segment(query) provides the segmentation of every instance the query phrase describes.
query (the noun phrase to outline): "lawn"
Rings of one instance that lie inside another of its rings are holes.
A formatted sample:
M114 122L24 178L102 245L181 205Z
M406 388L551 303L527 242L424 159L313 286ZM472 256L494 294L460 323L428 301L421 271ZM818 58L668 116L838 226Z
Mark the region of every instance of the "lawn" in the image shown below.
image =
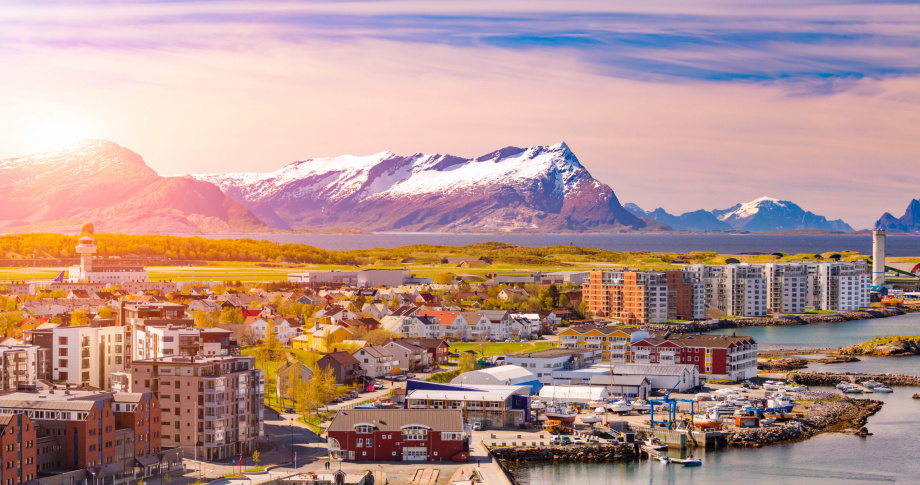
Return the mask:
M457 342L450 345L450 352L455 353L473 350L486 356L493 356L515 354L544 350L554 348L554 343L540 341L538 342L531 342L509 343L502 342L488 343L479 343L471 342L461 343Z

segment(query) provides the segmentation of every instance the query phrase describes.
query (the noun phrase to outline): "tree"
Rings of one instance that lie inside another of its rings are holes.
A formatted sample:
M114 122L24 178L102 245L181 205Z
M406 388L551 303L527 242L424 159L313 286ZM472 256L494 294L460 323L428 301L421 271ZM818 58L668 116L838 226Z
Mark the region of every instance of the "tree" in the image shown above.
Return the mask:
M252 455L252 461L257 464L260 463L260 452L257 450L255 450Z
M85 310L80 309L74 311L71 315L70 326L80 326L89 324L89 319Z
M454 279L454 274L449 272L442 272L437 275L435 279L435 283L447 285L452 283Z
M391 369L390 374L393 376L397 376L402 374L403 373L402 369L397 366L395 366Z
M585 300L583 300L579 303L578 308L578 313L582 315L582 316L586 316L587 312L587 304Z
M273 353L280 347L280 344L276 337L274 327L274 320L269 320L267 324L265 335L263 342L263 348Z
M217 314L213 313L209 313L199 309L193 313L193 319L196 326L205 328L212 327L216 326L219 322L219 318Z
M244 320L241 310L233 308L226 308L220 312L219 323L223 325L242 324Z
M568 308L570 303L568 296L564 294L562 294L559 298L559 306L563 308Z
M98 316L101 318L106 319L112 318L113 314L113 312L111 308L107 306L105 306L100 308L98 312Z
M558 305L560 297L560 292L555 284L551 284L547 290L548 295L552 300L552 306L555 307Z
M372 346L376 346L383 345L385 341L393 337L393 333L389 331L382 328L379 328L374 330L367 332L364 339Z
M476 369L476 362L477 360L474 354L465 352L460 355L458 363L460 374L468 372Z

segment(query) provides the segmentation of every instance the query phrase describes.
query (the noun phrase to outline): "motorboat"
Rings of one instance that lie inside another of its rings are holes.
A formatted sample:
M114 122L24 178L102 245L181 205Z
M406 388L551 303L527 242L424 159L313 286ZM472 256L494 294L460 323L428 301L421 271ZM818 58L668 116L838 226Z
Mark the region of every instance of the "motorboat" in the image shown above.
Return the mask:
M767 390L779 390L785 388L785 383L780 381L776 381L768 380L763 383L763 388Z
M877 387L883 386L884 385L872 379L871 379L860 383L859 384L867 388L872 389L876 388Z
M768 425L773 424L776 420L776 418L771 418L773 417L769 418L764 418L760 420L761 425Z
M649 402L641 399L635 399L631 404L633 410L638 411L650 411L652 406Z
M601 422L602 418L598 416L587 415L585 416L581 416L580 419L583 424L593 424Z
M597 407L594 409L594 413L597 415L603 415L607 413L607 412L606 408L602 407Z
M836 389L841 390L845 389L846 388L851 387L854 385L852 383L845 381L841 381L836 385Z
M722 404L721 404L710 407L707 412L718 414L719 416L726 415L732 415L735 411L734 407L728 405Z
M654 437L650 437L644 441L644 445L650 448L655 451L664 451L668 450L668 445L662 442L658 438Z
M692 458L687 459L683 460L679 463L686 467L695 466L701 466L702 464L701 460Z
M626 413L631 412L633 408L631 403L626 401L621 400L617 400L606 404L606 408L609 412L616 413Z
M546 407L544 403L538 399L535 399L531 401L531 405L530 406L532 410L537 411L544 409Z
M734 406L745 408L751 405L751 403L745 398L740 398L738 399L732 400L730 404Z
M556 403L546 407L544 414L547 420L555 420L569 424L574 423L575 419L577 416L577 410L565 404L560 403Z
M669 457L665 456L661 456L657 458L657 460L663 463L667 464L671 462L671 460Z
M885 385L880 385L873 388L874 393L875 392L884 393L892 393L893 389L892 388Z
M790 385L786 385L783 389L787 392L803 392L807 391L807 387L795 384L791 384Z
M852 394L861 394L865 391L859 387L854 385L849 385L851 386L845 387L842 391L843 393Z
M723 422L722 418L719 414L711 412L707 412L706 414L697 416L693 416L693 424L698 427L705 428L718 428L722 426Z
M694 400L699 402L700 401L708 401L712 400L712 395L708 393L699 393L695 395Z
M606 401L592 401L587 403L587 406L592 409L605 406L608 402L608 401L604 400Z

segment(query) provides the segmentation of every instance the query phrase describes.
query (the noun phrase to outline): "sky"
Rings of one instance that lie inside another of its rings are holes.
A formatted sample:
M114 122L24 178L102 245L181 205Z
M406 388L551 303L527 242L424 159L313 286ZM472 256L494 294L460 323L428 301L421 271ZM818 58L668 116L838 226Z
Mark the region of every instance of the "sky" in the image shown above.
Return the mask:
M621 202L633 202L648 210L661 206L672 213L727 207L762 196L791 200L807 210L866 229L886 210L898 217L920 193L920 2L783 0L738 2L689 0L633 1L387 1L222 1L4 0L0 21L0 159L46 151L83 138L109 139L138 153L160 174L274 170L295 160L347 154L364 155L390 150L399 154L448 153L471 158L506 146L548 145L564 140L596 179L611 186Z

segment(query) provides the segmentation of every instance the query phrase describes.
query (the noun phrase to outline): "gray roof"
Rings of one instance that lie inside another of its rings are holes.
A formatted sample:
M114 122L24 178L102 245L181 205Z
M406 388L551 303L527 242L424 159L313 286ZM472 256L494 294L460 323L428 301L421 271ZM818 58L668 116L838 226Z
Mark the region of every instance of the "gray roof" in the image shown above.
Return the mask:
M393 357L393 354L385 348L381 346L372 346L368 347L364 347L355 352L356 353L363 351L369 355L375 358L382 358Z
M364 423L373 425L380 431L400 431L402 427L413 425L422 425L437 431L463 431L463 421L462 410L416 410L397 409L393 410L381 409L369 409L363 410L352 409L339 411L333 419L328 429L330 431L351 431L356 425Z

